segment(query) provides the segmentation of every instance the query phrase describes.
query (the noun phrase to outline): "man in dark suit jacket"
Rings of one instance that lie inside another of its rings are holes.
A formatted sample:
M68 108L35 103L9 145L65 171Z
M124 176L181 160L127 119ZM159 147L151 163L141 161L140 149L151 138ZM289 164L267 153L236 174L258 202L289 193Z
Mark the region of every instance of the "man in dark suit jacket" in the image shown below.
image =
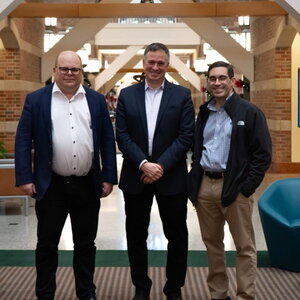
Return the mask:
M136 288L134 300L149 299L152 281L147 274L147 247L146 243L152 202L155 194L165 235L168 240L168 252L166 276L167 281L164 287L164 292L169 299L181 299L181 288L184 284L186 272L188 237L186 222L187 206L186 175L187 177L186 154L190 147L192 142L194 126L194 111L189 89L170 83L164 78L169 64L169 51L165 45L159 43L155 43L148 46L145 50L143 62L145 77L145 81L122 90L119 97L116 118L117 141L124 158L119 186L123 191L125 202L127 241L132 280Z
M105 197L111 193L113 185L117 183L116 158L114 135L104 96L92 90L81 85L83 74L81 58L73 51L64 51L57 57L53 71L55 83L27 95L20 121L17 129L15 147L16 183L23 192L36 199L36 214L38 220L36 258L37 279L36 284L36 294L39 300L54 299L56 285L55 280L58 256L58 244L64 224L69 213L71 221L74 245L74 256L73 263L76 286L76 293L79 299L86 300L96 300L95 287L93 280L96 248L94 242L97 233L100 204L100 197Z

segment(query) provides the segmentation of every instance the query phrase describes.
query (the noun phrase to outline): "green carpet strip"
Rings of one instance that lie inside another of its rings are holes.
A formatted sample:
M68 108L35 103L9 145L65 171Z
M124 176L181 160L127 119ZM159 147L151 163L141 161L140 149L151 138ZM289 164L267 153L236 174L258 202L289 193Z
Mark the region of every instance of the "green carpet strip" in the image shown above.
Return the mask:
M35 266L35 254L33 250L0 250L0 266ZM96 257L96 266L99 267L111 266L112 267L125 267L129 266L127 252L123 250L98 250ZM188 267L207 267L207 258L206 251L189 251L188 256ZM167 252L165 251L150 250L148 253L149 266L154 267L160 267L165 266ZM59 266L64 267L72 266L72 261L73 251L59 251ZM269 257L267 251L257 251L257 263L258 267L270 267ZM235 263L236 251L226 251L227 267L234 267Z

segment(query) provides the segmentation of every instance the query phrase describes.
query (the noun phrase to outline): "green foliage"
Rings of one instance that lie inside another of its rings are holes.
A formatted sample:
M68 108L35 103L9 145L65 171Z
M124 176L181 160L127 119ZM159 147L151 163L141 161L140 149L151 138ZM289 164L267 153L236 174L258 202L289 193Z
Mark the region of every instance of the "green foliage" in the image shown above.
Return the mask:
M5 158L5 153L7 153L7 152L4 146L4 142L0 140L0 158Z

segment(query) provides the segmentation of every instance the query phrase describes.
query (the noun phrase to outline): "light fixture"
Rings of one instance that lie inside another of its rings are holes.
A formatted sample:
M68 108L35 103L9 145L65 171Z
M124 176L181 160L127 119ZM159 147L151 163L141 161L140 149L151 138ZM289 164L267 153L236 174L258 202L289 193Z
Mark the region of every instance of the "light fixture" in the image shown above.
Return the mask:
M85 68L84 69L85 72L94 73L98 73L100 69L100 61L96 58L93 58L89 59Z
M207 71L208 67L208 66L205 59L203 58L199 58L195 60L194 65L195 71L198 73L203 73Z
M238 22L240 26L249 26L250 22L248 21L250 20L249 16L239 16L238 18Z
M249 31L250 27L250 17L248 16L240 16L238 17L238 21L240 28L244 31Z
M54 27L57 25L57 18L53 17L46 17L45 20L45 26Z

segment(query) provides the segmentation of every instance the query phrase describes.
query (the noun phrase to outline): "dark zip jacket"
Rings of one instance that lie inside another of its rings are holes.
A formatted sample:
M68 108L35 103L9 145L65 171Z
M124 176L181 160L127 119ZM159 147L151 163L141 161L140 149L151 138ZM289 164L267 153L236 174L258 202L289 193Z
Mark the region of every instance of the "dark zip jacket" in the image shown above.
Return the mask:
M263 179L266 171L269 167L271 162L272 143L264 114L260 109L248 101L243 99L234 92L233 95L224 103L224 108L232 121L232 130L230 144L230 149L226 169L224 175L224 182L221 199L222 206L228 206L234 202L239 192L248 197L253 194ZM208 102L200 106L200 110L197 118L193 150L192 164L192 168L188 176L188 192L190 200L195 203L202 179L204 171L200 164L203 147L203 133L210 111L207 107Z

